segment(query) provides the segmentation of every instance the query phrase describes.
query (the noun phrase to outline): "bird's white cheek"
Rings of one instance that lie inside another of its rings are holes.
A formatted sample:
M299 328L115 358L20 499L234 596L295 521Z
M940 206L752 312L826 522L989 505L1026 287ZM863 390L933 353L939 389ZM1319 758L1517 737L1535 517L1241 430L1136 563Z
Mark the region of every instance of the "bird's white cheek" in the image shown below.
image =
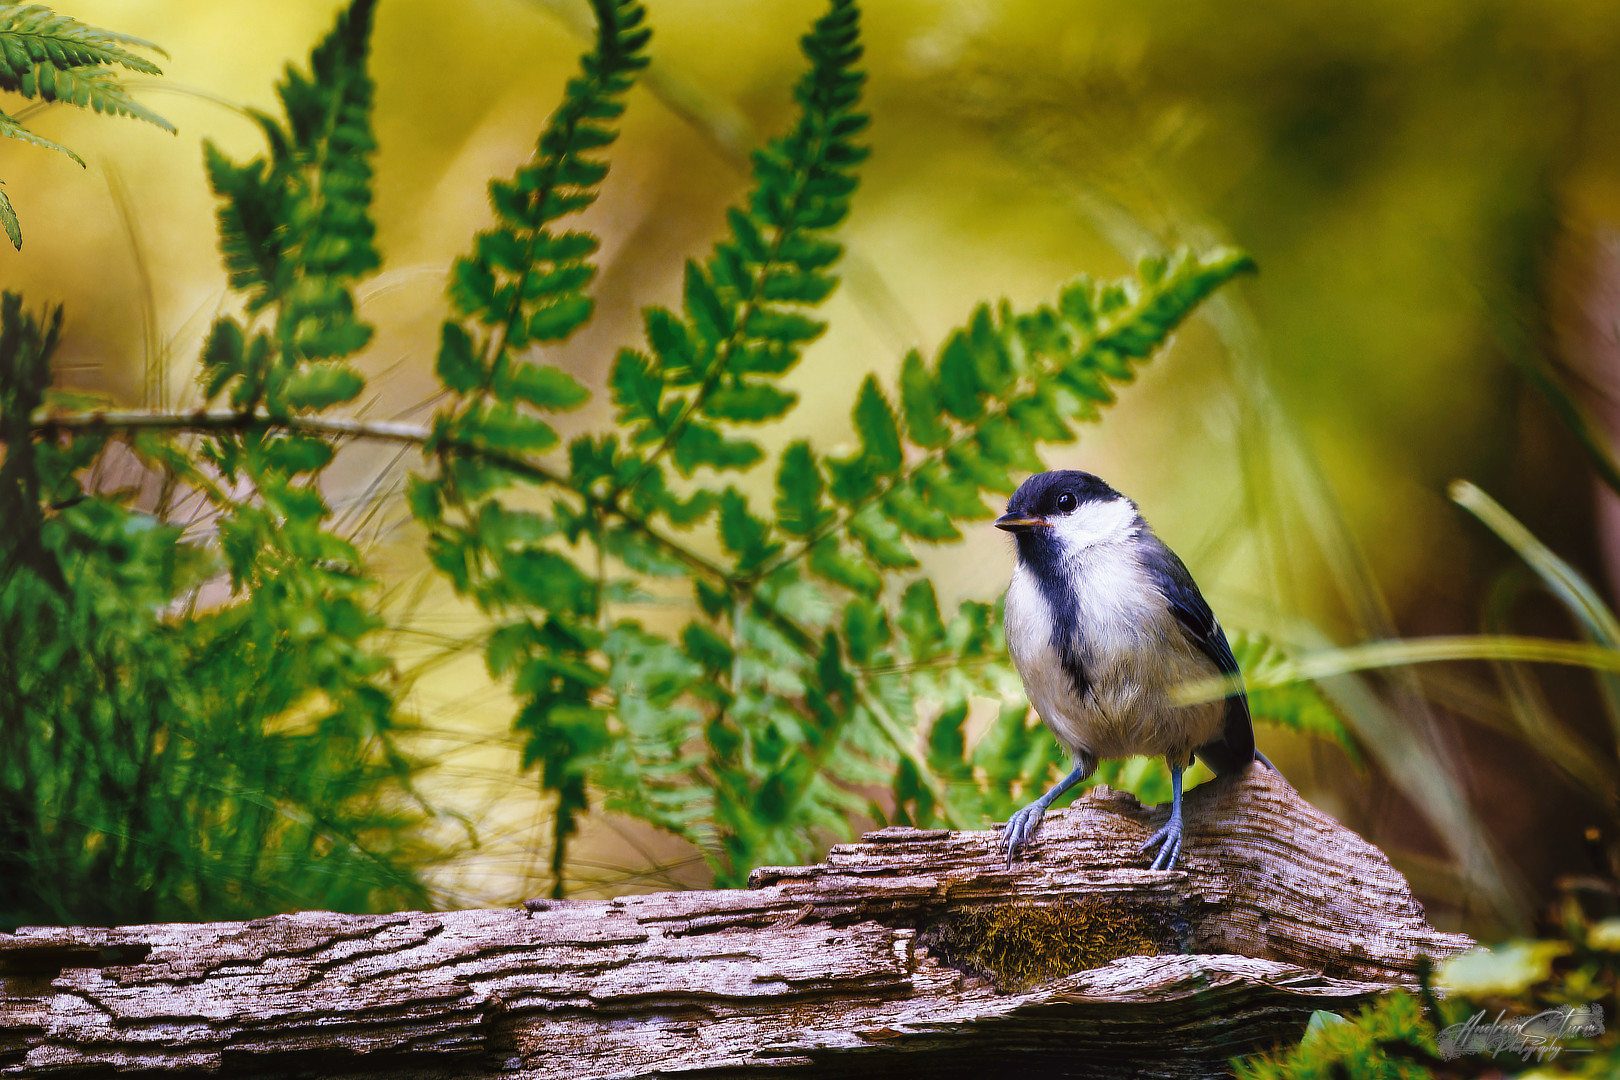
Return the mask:
M1137 515L1136 506L1127 499L1119 498L1103 502L1086 503L1071 513L1050 518L1051 526L1067 550L1075 553L1099 543L1126 539L1134 525Z

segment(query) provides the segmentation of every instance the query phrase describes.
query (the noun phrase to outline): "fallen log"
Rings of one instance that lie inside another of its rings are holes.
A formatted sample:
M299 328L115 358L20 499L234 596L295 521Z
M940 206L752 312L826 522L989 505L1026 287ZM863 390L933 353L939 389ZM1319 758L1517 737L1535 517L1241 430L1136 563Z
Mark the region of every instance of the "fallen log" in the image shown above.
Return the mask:
M747 889L641 895L600 902L532 901L525 908L359 916L307 911L239 923L23 929L0 937L0 1075L176 1075L590 1078L658 1075L835 1077L1005 1075L1012 1066L1051 1075L1185 1077L1223 1075L1228 1058L1297 1037L1314 1009L1343 1010L1414 978L1420 956L1447 957L1472 945L1468 938L1432 930L1404 880L1378 850L1312 807L1275 774L1260 768L1191 791L1182 870L1150 872L1135 851L1166 814L1102 787L1048 817L1034 848L1009 869L991 833L888 828L832 849L823 865L755 870Z

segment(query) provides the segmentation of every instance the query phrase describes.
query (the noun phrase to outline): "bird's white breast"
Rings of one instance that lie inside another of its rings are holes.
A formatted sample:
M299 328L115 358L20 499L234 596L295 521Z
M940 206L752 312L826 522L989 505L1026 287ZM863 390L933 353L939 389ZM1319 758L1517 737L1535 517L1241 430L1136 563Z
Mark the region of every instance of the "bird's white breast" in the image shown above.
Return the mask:
M1141 754L1170 756L1185 762L1194 749L1220 733L1224 710L1223 702L1185 708L1171 704L1171 690L1180 683L1215 673L1214 664L1188 639L1162 594L1132 556L1131 542L1102 542L1071 550L1060 576L1074 592L1076 650L1086 675L1086 693L1080 695L1053 639L1056 613L1032 570L1019 561L1006 597L1006 629L1009 651L1032 703L1057 738L1073 753L1081 749L1102 760Z

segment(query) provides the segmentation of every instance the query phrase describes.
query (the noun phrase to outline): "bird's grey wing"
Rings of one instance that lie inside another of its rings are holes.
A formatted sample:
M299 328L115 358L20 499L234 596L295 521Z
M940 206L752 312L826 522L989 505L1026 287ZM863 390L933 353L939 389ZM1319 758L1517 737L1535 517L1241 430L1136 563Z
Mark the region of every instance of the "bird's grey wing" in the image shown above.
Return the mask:
M1216 667L1223 676L1242 676L1225 634L1183 562L1173 551L1149 533L1143 536L1141 549L1146 569L1152 574L1172 613L1189 639ZM1239 770L1255 759L1254 737L1247 697L1240 680L1240 686L1227 696L1222 736L1196 749L1195 753L1219 776Z

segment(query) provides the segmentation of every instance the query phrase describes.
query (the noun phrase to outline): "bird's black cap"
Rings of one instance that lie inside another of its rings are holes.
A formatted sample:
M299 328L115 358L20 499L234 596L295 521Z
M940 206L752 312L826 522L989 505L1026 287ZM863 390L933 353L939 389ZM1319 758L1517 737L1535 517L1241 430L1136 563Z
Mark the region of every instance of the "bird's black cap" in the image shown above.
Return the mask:
M1081 505L1092 502L1105 502L1120 498L1120 494L1097 476L1079 470L1054 470L1030 476L1017 490L1009 500L1006 514L996 522L998 528L1015 532L1043 526L1047 517L1069 512Z

